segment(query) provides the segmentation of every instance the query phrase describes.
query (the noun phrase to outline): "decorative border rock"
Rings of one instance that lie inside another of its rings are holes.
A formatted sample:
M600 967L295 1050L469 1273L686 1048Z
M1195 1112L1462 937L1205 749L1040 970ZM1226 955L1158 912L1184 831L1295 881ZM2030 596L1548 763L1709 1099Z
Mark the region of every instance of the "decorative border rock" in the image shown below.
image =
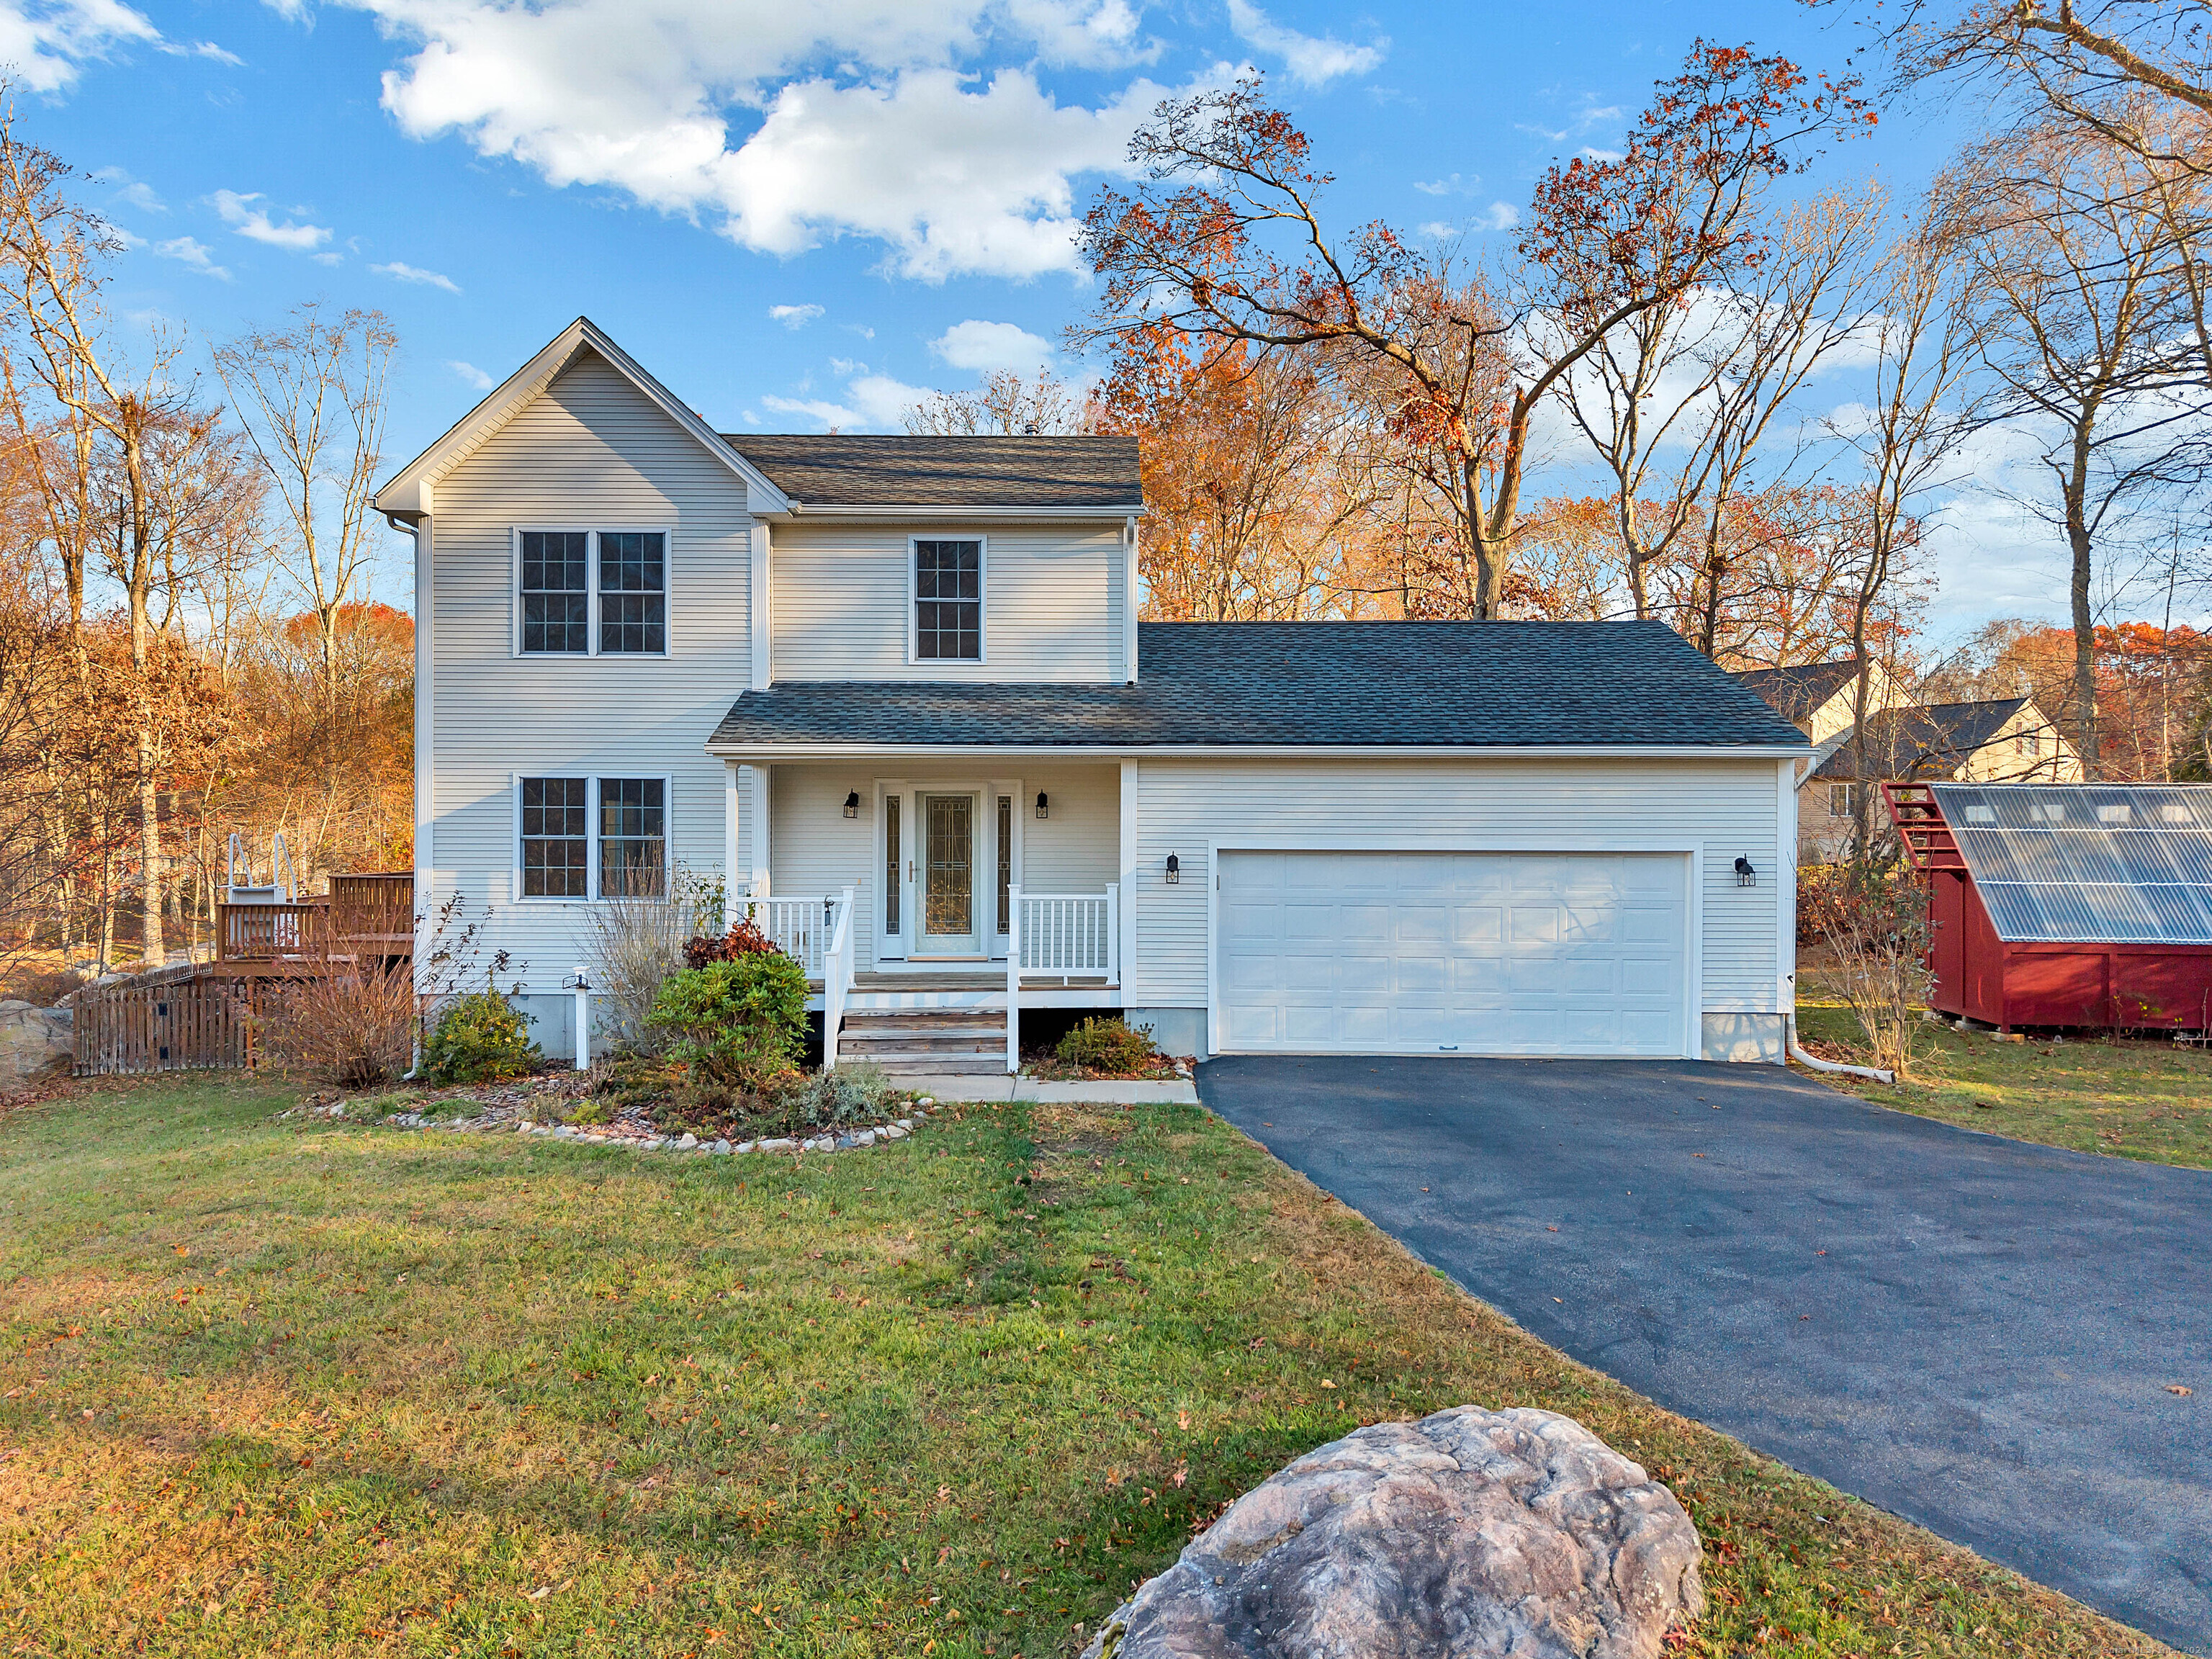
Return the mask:
M724 1138L705 1142L690 1131L674 1137L623 1133L610 1127L544 1122L523 1115L493 1122L467 1119L442 1120L416 1112L393 1114L382 1120L386 1126L410 1129L500 1130L641 1152L676 1153L696 1157L727 1157L757 1153L794 1153L851 1151L891 1144L911 1137L941 1105L933 1097L924 1097L912 1103L906 1116L863 1128L802 1139L778 1137L733 1143ZM313 1115L343 1116L344 1104L310 1105L307 1108Z

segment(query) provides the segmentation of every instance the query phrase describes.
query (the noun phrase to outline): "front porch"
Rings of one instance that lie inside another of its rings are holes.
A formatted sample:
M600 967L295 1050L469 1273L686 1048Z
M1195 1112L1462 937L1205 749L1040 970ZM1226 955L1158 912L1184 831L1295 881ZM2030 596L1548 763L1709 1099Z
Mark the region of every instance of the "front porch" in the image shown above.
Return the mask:
M749 917L806 969L811 1008L823 1015L825 1064L861 1056L909 1070L957 1057L957 1070L1018 1069L1020 1009L1121 1007L1125 944L1120 768L1056 765L988 777L939 768L920 774L909 757L869 765L765 764L730 767L732 800L732 918Z

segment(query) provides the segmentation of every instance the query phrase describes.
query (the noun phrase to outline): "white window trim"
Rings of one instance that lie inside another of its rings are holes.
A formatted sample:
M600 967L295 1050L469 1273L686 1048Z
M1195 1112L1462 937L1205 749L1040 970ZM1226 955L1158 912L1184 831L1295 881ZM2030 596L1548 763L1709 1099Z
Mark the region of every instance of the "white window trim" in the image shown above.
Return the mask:
M909 533L906 560L907 589L907 660L909 666L957 667L988 664L988 622L990 592L988 534L947 531L933 533ZM924 539L934 541L975 541L979 547L979 656L975 659L936 658L924 659L919 657L917 543Z
M674 869L675 814L674 775L635 771L604 774L555 768L527 773L514 772L510 778L511 817L510 902L523 905L575 906L604 902L599 889L600 862L600 785L605 778L658 780L663 782L664 842L666 868L672 876ZM580 896L523 894L521 781L526 777L544 778L583 776L586 782L586 872L589 894Z
M591 527L573 521L566 524L538 523L514 525L510 531L510 577L508 592L511 617L510 657L530 660L574 660L579 658L659 660L672 655L675 629L674 577L675 529L671 525L601 523ZM587 628L586 652L526 652L523 649L521 611L522 538L526 533L583 533L586 536ZM664 539L664 598L663 648L659 653L630 652L602 653L599 648L600 629L599 548L602 534L659 534Z

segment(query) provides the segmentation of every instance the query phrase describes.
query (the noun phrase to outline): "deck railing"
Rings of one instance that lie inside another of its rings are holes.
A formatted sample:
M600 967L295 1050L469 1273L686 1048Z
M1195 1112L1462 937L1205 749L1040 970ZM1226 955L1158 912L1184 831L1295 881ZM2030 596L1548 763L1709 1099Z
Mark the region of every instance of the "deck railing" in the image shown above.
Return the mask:
M1036 894L1018 891L1019 927L1015 940L1010 942L1010 956L1018 942L1021 973L1030 975L1102 976L1110 984L1118 982L1118 890L1110 884L1102 894Z
M326 906L320 902L218 904L218 952L220 960L275 960L303 956L321 947L326 924Z
M783 951L801 963L810 979L823 979L825 961L836 927L840 899L836 895L808 897L741 897L732 902L733 917L750 920ZM849 898L843 907L849 912Z

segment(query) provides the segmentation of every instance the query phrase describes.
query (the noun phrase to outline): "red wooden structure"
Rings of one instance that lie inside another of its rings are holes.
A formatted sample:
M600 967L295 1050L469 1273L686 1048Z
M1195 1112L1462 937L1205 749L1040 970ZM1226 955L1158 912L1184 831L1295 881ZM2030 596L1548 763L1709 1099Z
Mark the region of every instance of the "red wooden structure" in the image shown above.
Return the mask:
M1975 786L1884 782L1881 793L1909 860L1928 884L1935 1009L2008 1030L2019 1027L2212 1030L2212 786Z

